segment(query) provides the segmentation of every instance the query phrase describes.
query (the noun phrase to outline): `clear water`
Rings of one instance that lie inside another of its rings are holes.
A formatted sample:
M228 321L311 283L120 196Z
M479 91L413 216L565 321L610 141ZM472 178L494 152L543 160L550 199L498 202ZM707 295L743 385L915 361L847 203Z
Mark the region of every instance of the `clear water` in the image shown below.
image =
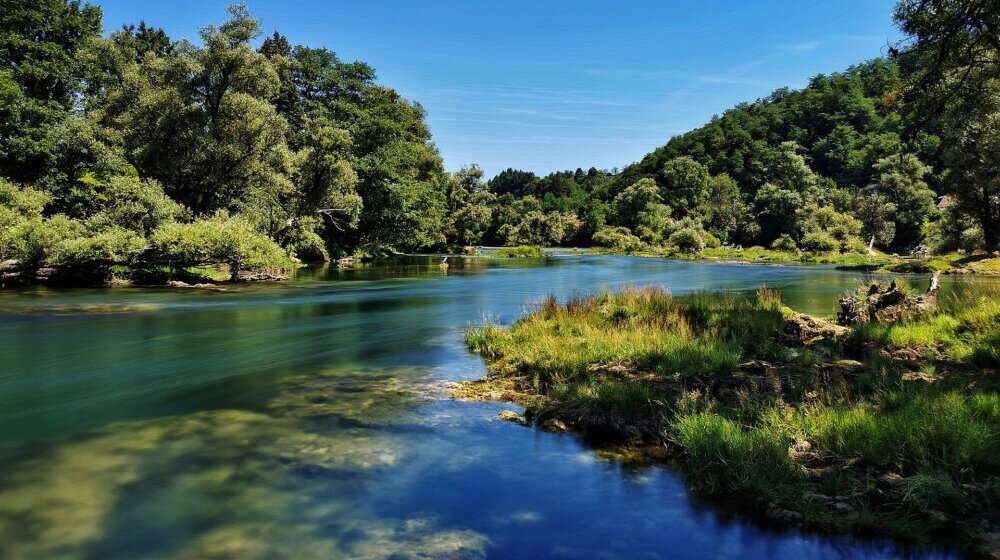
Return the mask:
M438 267L439 258L411 258L356 270L306 269L288 284L231 287L222 292L177 289L31 290L0 292L0 559L382 558L832 558L955 557L947 551L904 548L893 543L780 531L691 497L678 473L666 466L634 467L607 460L575 436L543 433L494 419L508 404L453 401L443 391L448 382L482 376L483 362L462 347L463 328L488 314L508 323L547 293L563 297L627 283L660 283L677 293L709 289L749 291L765 285L781 289L792 307L812 313L833 313L837 294L858 282L861 275L825 267L708 264L625 257L564 256L542 262L451 258L448 270ZM945 288L960 292L979 280L947 279Z

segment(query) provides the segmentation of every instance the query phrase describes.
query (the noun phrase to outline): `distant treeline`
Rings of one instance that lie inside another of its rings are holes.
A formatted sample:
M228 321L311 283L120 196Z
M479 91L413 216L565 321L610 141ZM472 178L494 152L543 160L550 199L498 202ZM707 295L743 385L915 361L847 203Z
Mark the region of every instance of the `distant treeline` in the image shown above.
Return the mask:
M171 39L163 30L142 22L101 37L101 9L77 0L0 1L0 176L0 258L8 270L47 267L181 267L224 262L234 271L354 253L369 255L396 250L438 250L474 244L603 246L625 251L665 245L692 252L713 244L752 245L816 252L864 252L870 242L881 249L997 250L1000 239L1000 13L990 2L901 0L893 14L906 39L880 58L836 74L815 76L803 90L782 89L759 101L738 105L702 127L679 136L622 170L581 169L544 176L509 168L485 183L477 166L447 174L424 120L424 109L377 82L374 70L362 62L344 62L327 49L290 44L281 33L266 36L244 5L234 5L226 22L201 28L199 43Z

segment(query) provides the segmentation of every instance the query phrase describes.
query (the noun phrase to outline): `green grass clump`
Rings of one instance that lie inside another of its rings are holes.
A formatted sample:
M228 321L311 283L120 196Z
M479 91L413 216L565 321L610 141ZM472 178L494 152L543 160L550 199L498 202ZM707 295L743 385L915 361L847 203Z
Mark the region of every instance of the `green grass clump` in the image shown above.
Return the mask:
M675 298L662 289L629 287L616 292L604 291L594 296L561 304L550 298L507 330L488 324L468 331L466 341L470 348L490 358L492 369L502 372L531 372L545 386L554 382L587 381L592 365L623 365L632 370L667 376L688 376L729 372L745 357L774 350L768 342L783 320L780 306L771 299L754 301L734 295L705 293Z
M1000 367L1000 293L995 289L983 289L977 298L965 301L945 300L941 302L939 311L932 316L915 321L885 324L863 323L853 327L850 337L854 344L881 347L904 347L940 351L950 359L962 361L971 360L974 364L985 367Z
M799 477L788 455L788 442L785 436L765 427L747 428L714 412L705 412L681 416L672 426L676 441L685 451L685 470L692 484L696 489L712 494L731 493L770 493L780 486L797 481Z
M536 246L521 245L521 246L500 249L494 252L492 256L507 258L539 258L544 256L544 255L540 247Z

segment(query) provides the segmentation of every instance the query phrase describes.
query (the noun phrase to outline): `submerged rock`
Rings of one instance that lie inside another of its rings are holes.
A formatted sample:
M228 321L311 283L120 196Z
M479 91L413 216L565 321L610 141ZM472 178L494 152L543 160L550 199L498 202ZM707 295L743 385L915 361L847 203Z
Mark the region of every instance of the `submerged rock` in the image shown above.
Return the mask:
M551 432L561 433L569 431L569 427L562 421L556 418L550 418L541 423L539 427L543 430Z
M509 410L505 410L500 412L496 417L501 420L515 423L521 425L527 425L527 421L523 415L514 411Z

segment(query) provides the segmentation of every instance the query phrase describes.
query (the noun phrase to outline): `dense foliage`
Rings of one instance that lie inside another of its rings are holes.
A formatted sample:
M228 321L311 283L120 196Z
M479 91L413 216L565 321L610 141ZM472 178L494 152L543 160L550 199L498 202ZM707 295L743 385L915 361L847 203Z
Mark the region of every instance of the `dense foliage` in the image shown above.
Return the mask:
M292 258L322 260L345 253L368 255L486 244L597 246L627 253L660 248L694 255L719 247L756 246L813 257L915 249L993 251L1000 248L1000 184L996 155L1000 146L1000 25L994 3L965 0L901 0L893 15L907 38L884 59L876 59L834 74L815 76L803 90L780 89L763 99L738 105L699 128L676 137L622 170L577 169L543 176L510 168L486 182L477 166L446 174L419 107L377 82L372 67L343 61L327 49L290 44L279 32L267 37L243 4L232 6L227 22L202 27L198 43L171 39L164 31L141 22L101 37L101 10L80 0L1 1L0 59L0 173L8 206L3 209L0 256L22 268L150 264L170 268L178 261L158 239L172 232L226 222L261 239L244 247L257 253L234 261L207 247L190 248L213 264L282 266Z
M0 160L3 172L2 197L18 201L4 206L1 257L15 260L18 267L132 264L138 259L163 265L228 264L234 274L247 267L282 266L291 255L311 260L369 245L415 250L444 245L446 231L460 240L488 221L456 207L454 226L446 225L448 177L426 127L422 108L376 82L374 72L367 64L342 62L331 50L292 45L279 33L261 40L262 30L243 5L234 5L226 22L201 28L199 43L172 40L161 30L142 23L101 37L101 10L77 0L47 0L31 3L4 0L0 47L6 70L0 71Z

